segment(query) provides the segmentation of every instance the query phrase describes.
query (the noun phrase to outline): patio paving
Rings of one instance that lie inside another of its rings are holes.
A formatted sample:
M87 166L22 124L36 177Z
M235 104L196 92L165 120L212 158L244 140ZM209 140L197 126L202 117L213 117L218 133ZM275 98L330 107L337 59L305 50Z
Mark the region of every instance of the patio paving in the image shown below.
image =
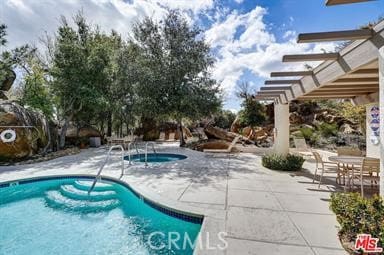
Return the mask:
M159 151L183 153L189 157L185 160L161 164L153 164L147 167L137 164L127 168L122 179L143 195L162 204L178 209L206 215L202 229L202 236L209 234L209 244L214 247L221 243L217 236L217 232L226 232L227 249L223 250L198 247L195 254L211 254L236 255L250 254L254 255L263 254L279 255L277 254L334 255L347 254L342 248L338 240L336 216L329 210L329 195L336 190L333 177L329 178L319 190L316 183L311 183L315 164L307 161L304 166L306 170L296 173L271 171L261 166L261 157L251 153L239 153L229 157L225 155L212 157L200 152L178 148L176 144L158 144ZM4 167L0 167L0 182L36 176L74 174L95 174L105 158L106 149L100 148L85 150L78 154L36 164ZM119 177L120 172L118 156L117 155L105 169L104 174L115 178Z

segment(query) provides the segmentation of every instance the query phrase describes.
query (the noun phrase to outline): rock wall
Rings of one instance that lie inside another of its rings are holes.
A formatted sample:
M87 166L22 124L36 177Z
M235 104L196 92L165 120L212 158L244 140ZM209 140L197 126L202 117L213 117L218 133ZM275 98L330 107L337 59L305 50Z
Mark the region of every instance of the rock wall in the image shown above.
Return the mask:
M0 133L7 129L14 130L16 134L16 138L14 142L5 143L0 138L0 161L7 161L24 158L31 156L38 153L55 150L57 149L57 131L55 125L47 120L42 114L23 107L15 102L4 100L0 100ZM22 128L19 126L31 126L27 128Z

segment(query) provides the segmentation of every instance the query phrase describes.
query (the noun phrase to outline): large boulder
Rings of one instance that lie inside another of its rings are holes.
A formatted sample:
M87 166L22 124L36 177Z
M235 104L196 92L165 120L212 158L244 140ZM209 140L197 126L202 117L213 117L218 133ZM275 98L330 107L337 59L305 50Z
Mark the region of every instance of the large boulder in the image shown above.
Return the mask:
M291 112L289 118L291 124L302 124L304 122L304 118L297 112Z
M78 129L73 125L70 125L67 130L66 134L66 138L70 139L74 139L79 137L83 138L96 137L101 137L101 133L95 128L91 126L85 126Z
M66 134L66 145L73 145L78 146L82 144L86 146L89 145L89 138L92 137L102 137L101 133L95 128L91 126L88 125L78 128L74 125L72 123L68 126Z
M0 100L0 133L8 130L12 130L15 132L16 136L15 140L10 142L6 142L0 139L0 161L12 161L12 160L25 158L41 152L45 152L49 150L56 150L57 140L57 131L54 125L49 123L49 121L40 113L25 108L14 102L6 100Z
M204 130L208 137L209 138L224 140L229 141L229 142L233 141L236 136L238 136L238 134L231 132L229 132L223 129L208 125L210 126L205 127L205 129Z

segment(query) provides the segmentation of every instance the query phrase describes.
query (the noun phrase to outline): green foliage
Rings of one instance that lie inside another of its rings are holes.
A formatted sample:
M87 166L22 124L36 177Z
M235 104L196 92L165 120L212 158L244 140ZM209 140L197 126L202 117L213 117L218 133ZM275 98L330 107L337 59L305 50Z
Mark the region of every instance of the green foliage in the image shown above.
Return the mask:
M338 128L337 124L330 124L325 122L318 124L318 128L320 133L323 137L327 138L331 136L336 136L338 132Z
M331 196L330 209L336 214L340 227L340 232L341 236L349 241L354 241L358 233L359 234L366 233L380 239L379 247L384 244L384 204L382 199L380 196L376 195L369 199L364 198L358 193L333 193Z
M9 75L9 72L13 71L14 68L19 67L24 67L24 63L27 58L34 54L35 49L27 45L22 46L11 50L5 51L0 52L0 81L4 81ZM7 42L6 38L7 32L6 33L7 26L4 24L0 24L0 44L0 48L4 48L1 46L5 46Z
M218 113L214 115L214 125L221 128L226 129L230 129L231 126L236 117L236 114L228 110L223 110Z
M279 155L275 154L271 154L269 155L264 155L262 158L262 165L267 168L275 170L290 171L296 171L301 170L302 166L304 162L305 161L303 157L297 155L293 155L289 154L286 156Z
M137 106L142 116L148 118L158 118L171 117L181 123L183 118L194 120L217 112L221 105L220 89L216 81L211 78L208 70L213 64L213 59L211 55L209 46L205 43L201 30L190 26L180 13L176 11L171 11L160 24L148 18L135 25L134 30L135 42L132 42L138 53L135 64L139 69L135 86L135 93L137 97Z
M2 46L6 45L7 42L6 37L7 33L6 32L6 28L7 28L5 24L0 24L0 46Z
M53 106L53 99L49 91L48 81L46 79L47 74L43 67L38 62L35 57L28 60L29 69L28 73L24 76L22 97L20 100L22 105L28 106L36 110L40 110L45 116L49 118L53 118L54 109Z
M246 97L248 98L245 98L241 105L243 109L239 112L239 116L240 124L243 126L252 126L250 127L258 126L264 123L266 119L266 110L264 105L257 101L252 99L251 97Z
M314 134L314 130L311 128L307 127L304 127L300 128L300 131L304 139L308 141L311 140Z

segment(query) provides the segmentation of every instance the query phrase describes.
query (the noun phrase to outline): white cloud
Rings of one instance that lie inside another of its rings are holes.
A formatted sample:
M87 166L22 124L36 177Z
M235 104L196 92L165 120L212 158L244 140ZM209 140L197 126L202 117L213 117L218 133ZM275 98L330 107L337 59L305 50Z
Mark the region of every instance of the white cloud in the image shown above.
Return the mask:
M1 22L8 24L8 33L9 47L13 47L27 43L36 42L39 36L43 35L46 30L49 33L53 33L59 24L59 16L63 15L69 18L73 16L77 11L82 10L87 18L91 23L99 25L103 30L108 31L113 29L125 36L131 31L132 24L138 21L144 17L149 16L155 19L159 19L164 16L168 9L173 9L178 8L183 12L189 21L193 21L194 16L214 6L213 0L180 0L176 1L168 0L133 0L129 1L115 0L47 0L43 1L9 0L1 0L0 5L0 12Z
M178 1L172 0L157 0L157 2L170 8L174 9L178 9L187 11L191 11L195 14L196 14L202 11L212 8L214 4L213 0L192 0L194 1L188 0L176 0Z
M292 38L296 37L296 31L291 30L288 30L284 33L283 38L284 39L292 39Z
M234 0L235 2L239 4L243 3L244 0Z
M267 10L261 7L256 7L248 13L240 14L234 11L230 14L222 21L216 22L210 29L206 31L206 38L218 53L218 60L213 71L213 76L222 84L228 95L233 94L235 87L245 72L251 72L255 77L264 78L269 78L270 72L273 71L294 70L303 69L304 63L292 64L282 63L282 56L288 54L295 54L317 52L321 52L322 47L327 51L331 51L335 48L335 43L319 44L296 44L296 31L291 30L287 31L282 35L284 42L278 42L272 32L268 30L268 26L263 20L264 16L267 15ZM315 67L318 63L308 63Z

